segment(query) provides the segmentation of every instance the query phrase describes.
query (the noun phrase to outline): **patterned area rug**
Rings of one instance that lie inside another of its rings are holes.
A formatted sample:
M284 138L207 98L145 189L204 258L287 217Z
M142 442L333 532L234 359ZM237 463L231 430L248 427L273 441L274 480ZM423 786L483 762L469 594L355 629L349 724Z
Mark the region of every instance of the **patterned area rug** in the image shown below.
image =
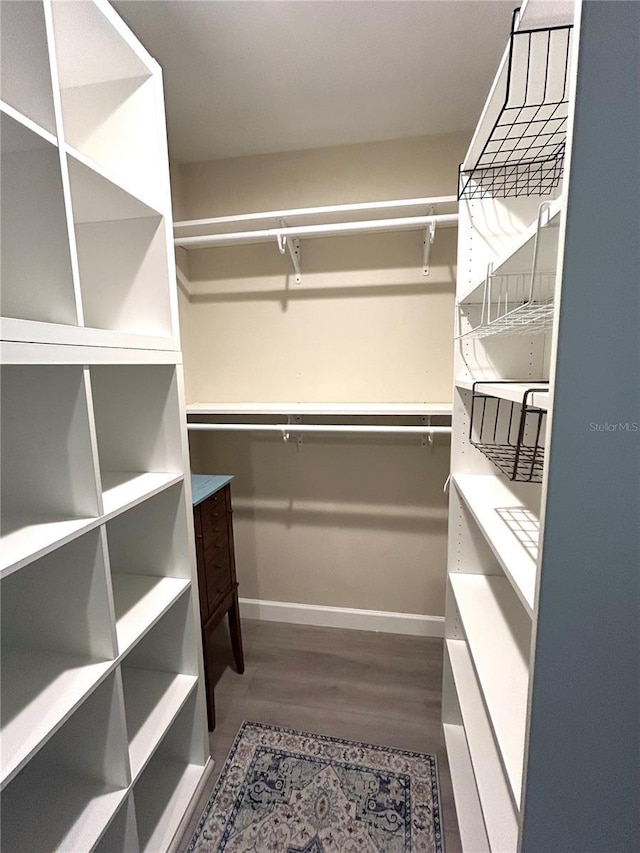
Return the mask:
M187 853L340 853L443 853L436 763L434 756L305 733L246 721L240 729L217 784L197 827Z

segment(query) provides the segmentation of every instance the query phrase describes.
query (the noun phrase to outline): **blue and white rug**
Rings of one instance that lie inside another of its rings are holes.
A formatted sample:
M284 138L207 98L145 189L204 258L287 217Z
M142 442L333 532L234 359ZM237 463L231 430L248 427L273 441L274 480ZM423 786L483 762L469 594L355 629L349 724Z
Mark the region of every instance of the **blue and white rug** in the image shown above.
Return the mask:
M198 824L187 853L366 853L443 853L441 829L436 761L434 756L300 732L246 721L240 729L212 795Z

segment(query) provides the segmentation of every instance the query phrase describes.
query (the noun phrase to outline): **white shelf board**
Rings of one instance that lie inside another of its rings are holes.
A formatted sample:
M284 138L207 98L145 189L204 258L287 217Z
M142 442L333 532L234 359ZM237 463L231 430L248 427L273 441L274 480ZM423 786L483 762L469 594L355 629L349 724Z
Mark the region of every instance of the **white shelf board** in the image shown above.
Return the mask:
M178 237L199 236L205 235L217 229L222 233L235 230L234 226L251 222L262 222L272 220L275 226L279 220L300 220L298 224L311 225L321 224L328 221L337 222L347 216L351 220L365 220L370 218L370 212L375 210L396 211L408 211L421 207L425 214L432 205L438 213L455 213L458 208L457 196L415 198L364 203L344 204L248 213L174 222L174 232Z
M183 473L144 473L103 471L101 474L103 494L104 515L112 516L132 507L173 485L183 480Z
M529 395L528 404L548 411L549 398L548 384L540 384L533 381L506 382L501 383L488 380L484 383L479 380L468 379L456 380L456 387L472 391L475 384L476 392L489 395L517 403L522 403L525 391L539 386L542 390Z
M536 581L536 570L539 534L539 519L518 496L515 489L511 488L501 475L463 475L457 474L452 477L454 485L475 520L529 616L533 615Z
M7 514L2 516L2 528L11 532L4 533L0 539L0 578L6 576L27 564L49 553L54 549L67 543L100 524L100 518L73 518L35 517L13 514Z
M157 622L190 585L190 581L186 579L112 572L112 581L116 621L116 626L119 654L123 655Z
M463 850L473 851L473 853L491 853L487 837L470 755L463 726L444 722L443 728L454 794L460 834Z
M512 241L509 245L495 261L493 268L493 275L521 273L531 273L535 237L537 230L537 220L528 226L524 231L514 236ZM458 304L468 304L482 302L485 281L484 277L458 296ZM564 195L549 201L549 210L548 221L556 223L565 203Z
M528 661L530 644L531 622L514 599L509 582L504 577L475 574L451 573L449 577L475 669L506 771L515 803L519 809L523 774L529 674Z
M113 661L93 661L85 657L49 653L38 650L7 650L2 652L2 678L5 685L12 685L10 692L5 686L2 693L2 728L0 732L0 752L2 756L2 786L6 785L48 739L65 721L91 690L97 686L113 667Z
M132 778L135 782L198 682L197 676L123 667L122 671L129 743L129 750Z
M354 403L332 402L322 403L308 402L248 402L244 403L224 402L196 402L186 406L187 415L288 415L345 416L449 416L452 412L452 404L447 402L385 403Z
M173 337L167 336L152 336L87 327L3 317L0 320L3 340L19 342L121 348L136 348L146 350L171 350L175 349Z
M57 148L57 139L55 135L33 120L29 118L15 108L1 100L0 101L0 112L8 116L28 130L40 137L47 142ZM6 149L3 141L3 151Z
M467 645L464 640L446 640L446 647L449 657L475 778L491 850L497 853L517 853L518 821L506 779L484 705Z
M255 244L274 241L281 236L293 238L321 238L385 232L396 232L408 230L424 230L435 221L438 228L458 227L458 213L450 214L435 214L438 218L434 220L432 215L401 217L395 218L312 225L280 226L268 229L218 233L187 237L182 236L174 238L174 245L185 249L210 248L218 246L231 246L245 244Z
M32 364L45 365L54 364L79 365L182 364L182 352L171 349L166 350L123 348L119 346L67 345L47 342L43 343L15 340L6 340L4 333L4 325L8 320L2 317L3 338L0 342L0 361L4 364Z
M142 853L155 853L167 849L190 803L206 767L155 757L146 769L134 789L137 821L140 835Z
M16 853L31 853L35 850L58 851L87 851L92 850L127 795L128 788L115 788L90 777L76 775L61 767L57 767L49 773L39 776L31 786L27 796L22 798L17 809L12 809L11 822L3 821L3 849Z

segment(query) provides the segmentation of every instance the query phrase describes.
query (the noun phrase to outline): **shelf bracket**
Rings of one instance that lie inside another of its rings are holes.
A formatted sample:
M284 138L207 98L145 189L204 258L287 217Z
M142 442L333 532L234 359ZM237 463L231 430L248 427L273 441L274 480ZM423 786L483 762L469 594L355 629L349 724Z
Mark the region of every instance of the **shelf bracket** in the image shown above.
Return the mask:
M436 223L435 220L429 223L424 233L423 246L423 275L427 277L430 273L430 251L434 241L436 229ZM436 213L433 205L429 206L429 215L433 215Z
M286 250L288 250L294 269L295 275L295 283L300 285L301 281L300 254L301 256L300 243L299 238L293 237L278 233L276 239L280 254L284 255ZM278 219L279 227L284 228L288 227L284 219Z
M433 434L430 430L421 435L421 447L433 447ZM421 423L426 427L431 428L431 416L421 416Z

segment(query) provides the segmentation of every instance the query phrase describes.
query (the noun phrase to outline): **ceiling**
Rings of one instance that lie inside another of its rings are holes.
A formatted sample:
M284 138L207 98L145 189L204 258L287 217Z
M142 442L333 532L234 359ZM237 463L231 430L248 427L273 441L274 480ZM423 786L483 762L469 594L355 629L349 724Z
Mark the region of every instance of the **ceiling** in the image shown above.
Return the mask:
M114 0L113 5L164 69L169 144L172 161L188 162L469 130L475 125L508 37L513 0L211 0Z

